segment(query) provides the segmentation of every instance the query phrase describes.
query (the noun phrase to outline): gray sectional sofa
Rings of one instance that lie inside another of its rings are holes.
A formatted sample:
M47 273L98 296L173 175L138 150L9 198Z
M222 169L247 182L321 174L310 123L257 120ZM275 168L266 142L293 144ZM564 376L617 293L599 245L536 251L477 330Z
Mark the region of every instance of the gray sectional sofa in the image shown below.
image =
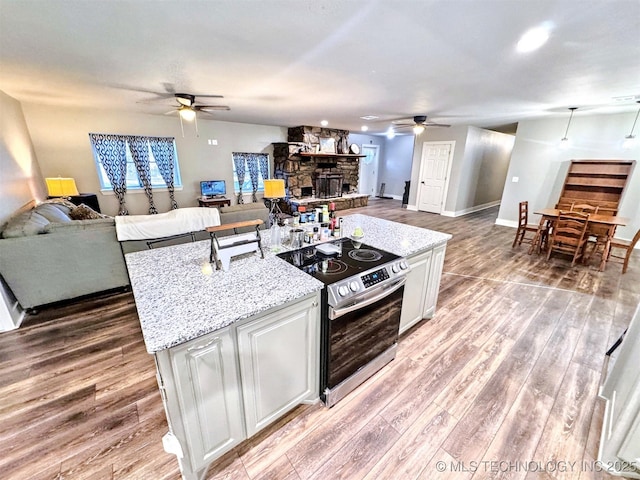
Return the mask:
M71 216L73 204L64 203L42 203L17 214L3 227L0 240L0 274L23 309L32 309L43 305L128 286L129 280L124 259L124 253L149 248L144 240L131 245L121 246L116 237L115 222L113 218L97 218L74 220ZM221 224L259 218L267 222L268 209L261 203L220 208ZM206 232L197 232L196 239L210 238ZM166 244L192 241L186 237ZM157 243L154 248L165 245Z

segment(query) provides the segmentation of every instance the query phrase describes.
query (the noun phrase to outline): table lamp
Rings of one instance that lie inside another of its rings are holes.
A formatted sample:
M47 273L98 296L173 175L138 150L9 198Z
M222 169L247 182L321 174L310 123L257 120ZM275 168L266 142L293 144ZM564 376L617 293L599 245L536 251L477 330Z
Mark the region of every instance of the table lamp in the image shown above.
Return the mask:
M79 195L74 178L52 177L45 179L48 191L48 195L51 197L64 197L75 196Z
M284 198L286 198L285 189L285 183L284 179L269 179L264 181L264 198L270 201L269 226L271 226L277 222L278 214L283 214L279 206L279 201Z

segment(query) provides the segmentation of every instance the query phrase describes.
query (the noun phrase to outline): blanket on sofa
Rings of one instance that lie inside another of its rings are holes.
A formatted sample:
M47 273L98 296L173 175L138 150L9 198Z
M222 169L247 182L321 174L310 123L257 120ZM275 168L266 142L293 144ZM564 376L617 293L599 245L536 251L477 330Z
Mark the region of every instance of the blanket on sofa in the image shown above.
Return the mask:
M220 226L220 217L218 209L203 207L189 207L173 210L162 214L146 215L116 216L115 221L117 237L118 241L143 240L156 239L205 230L207 226Z

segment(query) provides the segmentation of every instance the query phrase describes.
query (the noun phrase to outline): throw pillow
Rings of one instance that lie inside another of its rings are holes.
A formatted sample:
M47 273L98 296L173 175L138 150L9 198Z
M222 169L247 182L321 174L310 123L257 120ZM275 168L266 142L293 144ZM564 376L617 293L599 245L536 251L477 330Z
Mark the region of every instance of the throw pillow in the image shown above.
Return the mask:
M52 204L39 204L35 209L36 212L44 217L51 222L64 223L73 221L68 215L68 213L64 213L63 211Z
M46 204L51 205L58 209L63 213L68 216L71 210L77 206L65 197L56 197L49 199L43 201L42 204Z
M88 206L81 203L81 204L72 209L69 213L69 217L75 220L82 220L93 219L108 218L108 216L100 214Z
M14 238L44 233L46 227L50 222L43 216L32 210L12 218L7 224L2 232L2 238Z

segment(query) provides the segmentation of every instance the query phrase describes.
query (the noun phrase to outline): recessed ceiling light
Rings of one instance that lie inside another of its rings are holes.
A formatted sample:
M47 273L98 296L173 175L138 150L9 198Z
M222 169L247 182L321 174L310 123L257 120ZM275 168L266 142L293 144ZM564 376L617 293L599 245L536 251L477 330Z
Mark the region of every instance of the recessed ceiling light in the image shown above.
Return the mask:
M373 115L368 115L360 117L361 119L369 121L378 119L380 117Z
M361 131L366 132L364 131L368 131L368 126L364 125L361 127Z
M327 126L329 122L326 120L322 120L320 123L322 127L326 127Z
M522 53L531 52L541 47L549 39L549 28L546 26L539 26L531 29L524 33L517 44L517 50Z

